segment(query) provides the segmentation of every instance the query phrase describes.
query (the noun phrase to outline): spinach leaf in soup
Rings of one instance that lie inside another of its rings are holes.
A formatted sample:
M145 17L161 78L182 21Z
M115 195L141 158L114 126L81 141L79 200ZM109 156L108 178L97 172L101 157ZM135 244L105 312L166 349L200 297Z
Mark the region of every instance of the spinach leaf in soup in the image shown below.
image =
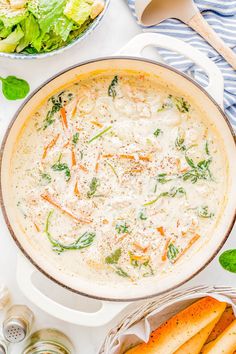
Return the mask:
M179 251L177 247L172 243L171 242L168 246L167 254L167 258L172 262L174 261L179 253Z
M212 218L214 215L214 213L210 212L208 206L200 206L198 209L198 216L204 218Z
M219 262L224 269L230 272L236 273L236 249L230 249L232 250L228 250L222 253L219 258Z
M153 135L156 137L158 137L162 132L163 131L159 128L158 128L154 131Z
M118 83L118 77L119 76L115 75L108 88L108 96L112 97L114 100L117 95L116 88L116 87Z
M105 258L105 263L108 264L117 264L121 256L121 248L116 249L112 254L111 254Z
M67 182L69 181L71 177L71 173L69 168L67 164L66 163L62 163L61 160L62 155L60 154L58 161L51 167L53 171L62 172L66 173L65 174L65 178Z
M52 179L50 175L46 173L42 173L41 171L40 176L40 184L41 186L45 186L51 183Z
M118 222L120 223L116 224L115 228L119 235L120 234L130 233L129 229L129 225L126 222L122 221L123 222Z
M174 107L181 113L187 113L189 112L191 107L189 103L182 97L175 96L171 95L169 95L164 101L162 105L158 110L158 112L161 112L170 109Z
M75 145L76 145L79 139L79 133L77 132L73 135L72 139L72 143Z
M73 96L72 92L64 91L60 93L60 94L52 96L48 101L48 103L51 107L48 111L46 117L43 122L43 130L46 130L48 127L49 126L55 122L55 120L54 115L58 112L59 112L62 107L63 107L72 100Z
M52 245L52 250L60 254L65 251L72 250L80 250L89 247L94 241L94 239L96 235L94 232L85 232L82 236L78 237L76 241L72 243L67 245L63 244L59 241L55 240L51 235L49 229L51 218L53 214L53 211L50 211L47 217L45 229L45 232L48 238L48 239Z
M96 193L99 186L100 186L100 182L98 178L94 177L93 177L90 184L89 189L88 193L87 191L87 196L88 198L92 198L95 194Z
M27 81L21 79L14 76L9 76L5 78L0 77L0 81L2 82L2 91L4 96L9 100L15 100L22 99L26 97L30 90L30 87Z
M116 274L117 274L122 277L128 277L129 279L129 277L128 273L124 271L121 267L115 267L116 271L115 270Z

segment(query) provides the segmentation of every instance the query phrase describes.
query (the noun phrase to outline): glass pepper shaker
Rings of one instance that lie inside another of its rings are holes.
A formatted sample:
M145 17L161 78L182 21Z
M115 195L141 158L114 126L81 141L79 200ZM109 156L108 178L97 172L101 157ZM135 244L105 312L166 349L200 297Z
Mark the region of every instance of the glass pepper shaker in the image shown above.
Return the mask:
M23 354L51 354L49 353L58 354L75 354L74 348L72 343L68 337L57 329L46 328L38 331L34 333L28 338L26 346L22 353Z
M18 343L24 340L29 334L31 330L33 324L34 316L33 312L26 306L24 305L14 305L10 307L6 313L5 319L3 323L3 335L6 341L10 342L11 343Z

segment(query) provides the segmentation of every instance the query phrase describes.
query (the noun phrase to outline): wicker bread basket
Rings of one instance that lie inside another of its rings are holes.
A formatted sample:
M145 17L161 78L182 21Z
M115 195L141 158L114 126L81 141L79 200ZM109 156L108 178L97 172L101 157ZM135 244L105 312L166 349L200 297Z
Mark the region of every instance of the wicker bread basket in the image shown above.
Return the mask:
M153 299L153 301L149 301L142 304L139 308L128 314L122 319L118 325L111 330L106 337L98 353L99 354L110 354L114 347L118 344L118 340L122 334L123 334L132 326L136 324L143 319L153 311L160 308L164 309L168 309L169 306L173 306L175 302L179 301L192 299L193 303L195 294L197 299L201 293L212 295L215 294L221 295L226 297L230 300L236 305L236 288L225 286L199 286L183 290L173 291L166 294ZM169 314L167 310L167 319Z

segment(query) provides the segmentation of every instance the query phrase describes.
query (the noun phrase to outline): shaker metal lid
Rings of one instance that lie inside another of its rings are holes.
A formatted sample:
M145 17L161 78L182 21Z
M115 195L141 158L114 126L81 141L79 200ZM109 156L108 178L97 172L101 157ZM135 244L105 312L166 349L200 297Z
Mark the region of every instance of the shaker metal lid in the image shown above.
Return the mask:
M26 336L27 328L25 323L19 319L10 319L6 321L4 321L3 326L3 333L4 337L8 342L12 343L16 343L20 342L24 340Z

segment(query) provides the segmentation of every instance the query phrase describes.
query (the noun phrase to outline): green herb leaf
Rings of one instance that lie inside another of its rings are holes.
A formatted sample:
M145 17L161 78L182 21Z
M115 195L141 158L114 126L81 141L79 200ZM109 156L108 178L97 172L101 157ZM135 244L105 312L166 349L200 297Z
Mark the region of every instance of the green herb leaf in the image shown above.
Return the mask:
M50 222L51 216L52 218L53 211L50 211L49 213L46 221L45 232L49 240L53 247L52 248L55 252L60 253L61 253L67 250L80 250L89 247L93 242L96 235L95 233L91 232L86 232L81 236L74 242L72 244L66 245L65 245L54 239L52 237L49 231Z
M231 272L236 273L236 249L230 249L232 250L228 250L222 253L219 258L219 261L222 267L226 270Z
M210 156L209 148L209 144L207 140L205 143L205 150L206 154Z
M167 173L160 173L162 174L158 174L156 178L157 182L163 184L164 184L172 180L172 178L167 178L168 174L167 176Z
M59 95L51 97L48 101L48 103L52 105L51 109L48 111L46 117L43 122L43 130L47 129L47 127L54 123L55 119L54 120L54 115L63 107L69 102L70 102L73 96L73 94L72 93L63 91Z
M175 247L173 243L170 243L168 246L167 254L167 258L171 261L172 261L176 258L179 253L179 251L177 247Z
M120 276L125 277L129 277L128 273L124 271L121 267L115 267L116 269L116 274L118 274Z
M144 204L144 206L148 206L153 204L157 202L160 198L165 197L169 197L173 198L179 195L181 196L186 195L186 192L183 187L178 187L180 188L173 187L168 191L160 193L155 199L151 201Z
M185 181L189 180L193 183L195 183L199 180L201 179L206 180L210 180L212 179L212 175L210 170L209 168L212 161L212 160L211 156L209 159L200 161L196 164L185 152L185 157L186 161L191 168L192 169L188 171L182 175L183 180Z
M175 141L175 146L177 150L183 151L187 150L186 146L184 144L185 141L184 132L179 131L178 135Z
M89 144L95 140L99 138L104 134L109 131L112 127L113 126L110 126L108 127L102 131L98 134L91 138L88 142Z
M182 97L174 97L174 103L176 107L180 113L185 113L189 112L191 107L189 103Z
M113 166L108 162L106 162L107 164L111 169L114 174L117 178L119 181L119 177L114 167L115 166Z
M51 176L49 174L45 173L40 173L41 178L40 180L40 184L43 186L45 186L49 184L49 182L50 184L52 179Z
M9 100L13 100L22 99L26 97L30 90L30 87L27 81L21 79L14 76L9 76L5 78L0 78L1 83L2 81L2 91L4 96Z
M64 171L65 173L65 177L66 181L69 181L71 177L70 169L69 168L67 164L65 163L61 163L59 157L59 161L56 163L51 167L53 171L57 171L60 172Z
M121 248L120 248L118 249L117 249L110 255L105 258L105 263L108 264L117 264L121 256Z
M76 145L79 139L79 133L77 132L73 135L72 140L73 144Z
M112 97L114 99L116 96L117 95L116 90L116 86L118 83L118 77L117 75L115 76L114 77L111 83L108 88L108 96Z
M174 97L173 95L169 95L167 99L164 102L161 107L158 111L159 112L169 109L173 108L174 105L180 113L185 113L189 112L191 107L189 103L182 97Z
M120 234L130 233L129 228L129 226L125 223L127 222L121 222L117 224L116 224L115 228L119 235Z
M140 211L139 215L138 215L140 220L147 220L147 218L146 214L142 211Z
M89 187L90 189L87 193L87 197L90 198L96 193L97 189L100 185L100 181L97 179L99 178L93 177Z
M162 132L162 130L158 128L157 128L155 132L153 133L155 137L158 137Z
M198 216L204 218L210 218L214 216L214 213L209 212L208 206L202 206L198 208Z

